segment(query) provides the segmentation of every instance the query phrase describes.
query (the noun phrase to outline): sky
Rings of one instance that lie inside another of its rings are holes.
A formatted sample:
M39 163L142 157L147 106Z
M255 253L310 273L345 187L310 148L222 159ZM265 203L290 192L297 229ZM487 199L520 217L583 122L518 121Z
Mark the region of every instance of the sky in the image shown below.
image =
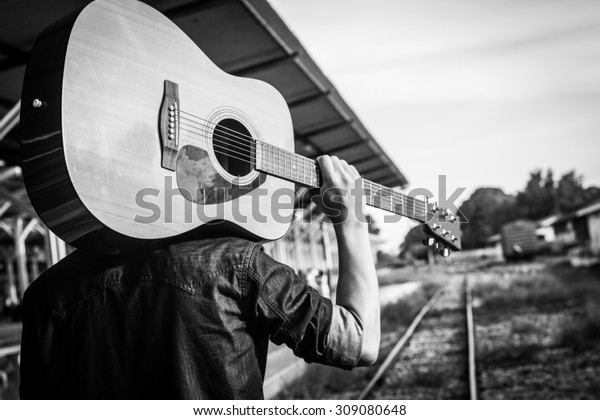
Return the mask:
M438 196L438 175L446 175L449 194L457 187L466 187L461 202L480 186L501 187L506 193L514 193L523 188L532 170L552 168L558 176L573 169L583 177L585 186L600 184L600 1L596 0L359 0L269 0L273 6L379 143L407 177L411 188L426 188ZM411 225L402 224L404 231Z

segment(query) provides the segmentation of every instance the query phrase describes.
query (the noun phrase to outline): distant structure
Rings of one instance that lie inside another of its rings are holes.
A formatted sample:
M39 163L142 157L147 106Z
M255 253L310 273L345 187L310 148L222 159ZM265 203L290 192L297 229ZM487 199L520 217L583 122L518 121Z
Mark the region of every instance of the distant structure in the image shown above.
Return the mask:
M501 229L501 241L503 254L506 260L515 260L524 258L528 258L537 254L540 248L540 242L536 234L536 230L537 226L536 222L529 220L517 220L503 225Z
M600 254L600 201L596 201L581 208L569 214L558 216L550 225L554 231L555 240L567 246L572 246L576 245L589 247L592 252Z
M526 220L518 220L507 223L501 227L500 233L486 237L486 247L478 249L461 251L451 258L452 261L471 260L475 259L510 260L531 257L540 253L559 254L567 253L572 256L592 257L596 261L600 256L600 200L588 204L572 212L565 214L553 214L536 221Z

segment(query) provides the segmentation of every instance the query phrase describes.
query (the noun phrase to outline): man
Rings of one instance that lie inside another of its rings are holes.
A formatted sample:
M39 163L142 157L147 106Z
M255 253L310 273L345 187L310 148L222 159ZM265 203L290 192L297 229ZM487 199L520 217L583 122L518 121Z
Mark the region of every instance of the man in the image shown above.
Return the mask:
M359 175L353 167L334 157L323 156L318 159L324 182L318 204L334 223L340 262L336 304L321 296L297 277L291 268L275 261L263 252L259 244L236 238L213 238L166 244L123 256L96 256L77 251L44 273L25 293L21 365L21 397L29 399L74 398L98 399L187 398L194 399L261 398L269 339L277 344L284 343L305 360L350 369L358 365L371 365L377 358L380 337L378 285L369 245L367 224L360 220L365 198L354 190Z

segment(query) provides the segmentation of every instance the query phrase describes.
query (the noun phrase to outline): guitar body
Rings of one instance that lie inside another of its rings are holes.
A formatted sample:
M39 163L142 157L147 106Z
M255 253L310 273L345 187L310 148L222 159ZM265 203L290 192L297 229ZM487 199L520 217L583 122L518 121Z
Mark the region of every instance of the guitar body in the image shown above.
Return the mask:
M249 138L266 142L287 150L293 150L293 129L290 114L284 99L273 87L260 81L232 76L222 71L172 22L149 6L133 0L96 0L76 15L63 19L44 31L34 47L26 73L22 98L21 125L23 172L31 202L42 220L62 239L78 247L97 252L113 252L180 235L193 230L220 228L233 229L257 240L274 240L287 233L293 214L292 205L272 209L274 192L284 189L293 191L295 183L254 170L251 161L239 156L228 163L228 156L251 151L245 144ZM168 94L177 93L176 106L182 110L182 126L176 125L176 148L168 149L168 126L163 126ZM219 129L221 133L238 133L220 142L213 140ZM223 141L230 142L226 149L219 148Z

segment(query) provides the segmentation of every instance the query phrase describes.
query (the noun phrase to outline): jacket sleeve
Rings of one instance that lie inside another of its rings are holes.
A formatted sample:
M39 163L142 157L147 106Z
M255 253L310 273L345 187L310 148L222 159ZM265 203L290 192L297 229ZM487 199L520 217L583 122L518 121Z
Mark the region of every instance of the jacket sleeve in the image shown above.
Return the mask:
M264 327L275 344L285 344L292 349L295 355L310 363L315 362L347 369L355 367L361 356L363 327L358 317L352 311L332 304L331 300L322 296L296 275L293 269L273 259L256 246L250 258L247 274L249 281L257 286L255 310L259 325Z

